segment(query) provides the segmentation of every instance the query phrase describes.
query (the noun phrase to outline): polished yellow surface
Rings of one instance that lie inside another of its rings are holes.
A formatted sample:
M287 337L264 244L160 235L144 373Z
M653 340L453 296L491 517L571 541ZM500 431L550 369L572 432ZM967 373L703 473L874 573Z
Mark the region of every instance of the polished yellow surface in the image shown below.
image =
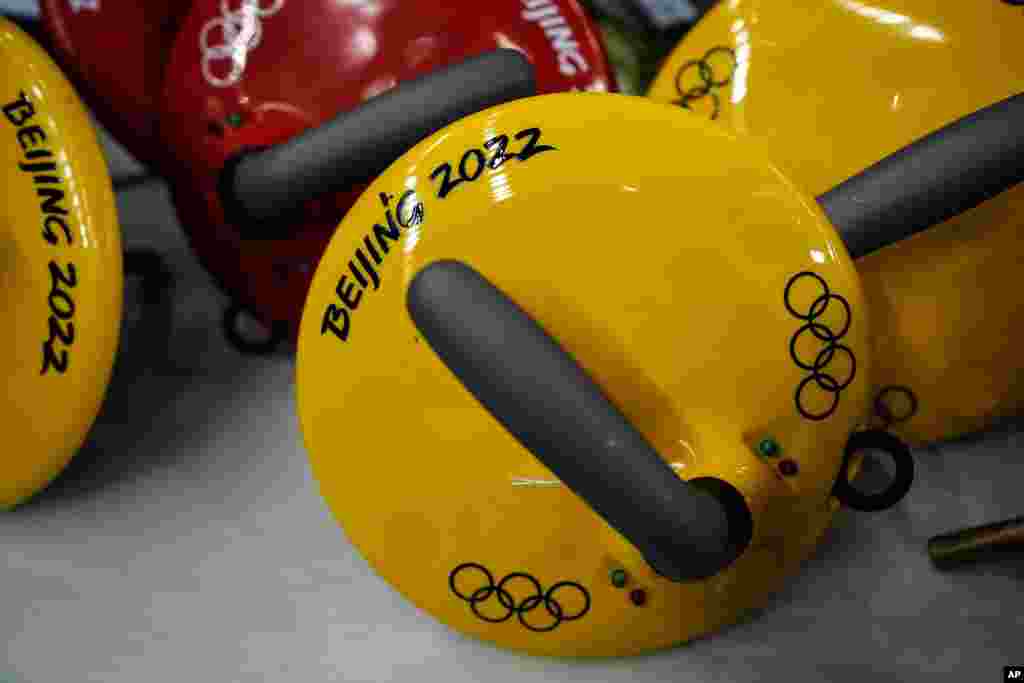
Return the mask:
M322 493L346 533L381 576L417 605L461 632L510 648L543 655L590 656L632 654L677 644L736 620L778 588L810 553L838 506L830 495L848 435L868 411L870 366L868 320L853 263L812 199L795 189L778 170L724 130L655 102L617 95L563 94L522 100L469 117L422 142L381 175L350 211L320 262L306 305L298 342L297 399L302 431ZM636 550L566 488L487 413L422 340L405 307L406 288L418 271L437 259L462 259L505 292L568 349L683 479L717 476L741 491L754 517L753 543L733 565L709 580L678 584L655 576ZM565 618L557 624L527 577L513 577L485 601L486 574L472 566L455 575L454 588L499 624L481 620L448 584L454 569L468 562L484 566L497 583L511 573L526 572L546 591L561 581L584 587L590 606L577 587L564 585L551 594ZM533 127L550 150L478 172L473 150L502 135L510 136L509 153L521 152L529 138L515 134ZM791 358L791 342L797 355L843 384L832 416L807 420L796 408L796 390L804 384L804 411L823 414L833 401ZM474 178L439 199L444 162ZM827 354L799 318L813 309L819 335L846 346ZM388 212L410 226L381 249ZM783 454L773 458L758 457L755 445L767 436L778 440ZM551 631L533 632L502 606L501 598L523 608L525 623ZM798 464L797 476L783 477L777 465L785 457ZM626 587L612 586L609 573L619 567L628 573ZM633 605L630 593L645 590L646 604Z
M693 112L758 140L778 165L808 192L818 195L914 139L1024 89L1024 8L996 0L968 3L915 0L800 0L723 0L689 33L666 63L648 94L655 99L680 103ZM857 261L871 310L876 392L889 385L912 389L918 401L918 414L890 429L912 443L929 442L984 428L997 418L1020 413L1024 402L1024 356L1018 351L1024 336L1024 290L1017 285L1022 254L1020 235L1024 222L1024 186L1020 186L941 226ZM910 408L906 393L890 392L885 400L896 417Z
M0 470L0 506L9 507L25 500L59 473L82 444L98 412L108 384L120 330L123 282L120 237L114 198L105 161L87 113L67 81L43 50L12 24L0 18L0 167L5 193L0 215L0 277L3 281L4 334L0 346L5 361L6 389L1 415L5 442Z

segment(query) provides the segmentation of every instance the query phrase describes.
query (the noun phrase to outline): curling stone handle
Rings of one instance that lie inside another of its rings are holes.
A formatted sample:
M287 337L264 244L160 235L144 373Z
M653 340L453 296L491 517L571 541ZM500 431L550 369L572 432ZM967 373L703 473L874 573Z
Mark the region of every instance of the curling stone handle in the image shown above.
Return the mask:
M220 176L220 196L229 218L249 238L288 238L287 218L305 202L320 195L344 190L372 179L421 140L460 118L515 99L531 96L536 92L534 69L526 57L514 49L496 49L406 82L280 145L240 154L227 162Z
M533 318L476 270L461 262L448 260L431 263L416 274L407 291L407 307L414 324L435 353L485 409L540 461L608 523L633 544L660 575L679 582L713 576L733 560L727 506L714 494L680 479L579 364Z
M1024 179L1024 94L1018 94L974 112L911 143L818 197L817 201L837 230L854 258L859 258L944 222L1013 187Z

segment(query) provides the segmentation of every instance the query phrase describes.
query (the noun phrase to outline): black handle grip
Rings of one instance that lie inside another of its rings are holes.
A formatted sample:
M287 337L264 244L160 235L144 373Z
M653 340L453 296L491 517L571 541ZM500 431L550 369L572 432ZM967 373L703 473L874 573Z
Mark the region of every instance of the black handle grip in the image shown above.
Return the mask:
M1024 94L1018 94L966 116L904 147L818 197L818 202L839 233L854 258L859 258L945 221L978 205L1024 180Z
M573 358L515 303L472 268L458 261L438 261L421 270L412 280L406 297L410 317L433 350L469 391L508 431L597 513L635 545L658 573L676 582L712 576L736 558L736 548L731 545L728 505L710 492L681 480L605 395Z
M505 102L536 94L533 66L519 51L500 48L402 84L283 144L237 156L224 167L220 180L220 196L230 219L246 236L266 238L287 236L290 232L281 222L306 201L322 194L340 191L372 179L413 146L441 128L465 116Z

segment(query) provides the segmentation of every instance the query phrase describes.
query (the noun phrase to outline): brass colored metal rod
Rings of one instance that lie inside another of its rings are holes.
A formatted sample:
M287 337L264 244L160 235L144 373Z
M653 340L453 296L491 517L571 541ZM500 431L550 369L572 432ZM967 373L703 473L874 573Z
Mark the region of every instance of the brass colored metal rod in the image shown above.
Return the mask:
M998 549L1007 549L1014 548L1024 550L1024 516L998 522L965 529L931 538L928 543L928 554L935 565L940 568L945 568L953 565L978 559Z

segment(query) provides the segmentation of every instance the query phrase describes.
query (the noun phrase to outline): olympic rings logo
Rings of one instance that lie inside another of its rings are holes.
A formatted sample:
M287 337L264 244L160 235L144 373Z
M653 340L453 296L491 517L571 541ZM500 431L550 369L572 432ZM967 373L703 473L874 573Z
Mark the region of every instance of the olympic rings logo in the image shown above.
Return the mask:
M709 49L700 59L686 61L679 69L676 75L675 86L680 99L673 102L692 111L691 104L709 97L712 104L711 120L716 119L720 112L720 100L716 90L730 83L735 72L737 64L735 52L731 48L720 46Z
M785 306L790 315L805 322L791 338L789 348L791 357L798 367L811 373L797 387L795 398L797 410L806 419L816 421L827 419L835 412L842 392L852 383L856 374L856 359L850 347L837 343L848 333L852 320L852 312L848 301L840 295L832 293L824 279L815 273L804 271L793 276L787 283L784 293ZM802 278L813 278L820 286L823 292L811 304L805 314L794 309L790 296L793 285ZM813 381L820 389L832 395L831 405L825 410L817 413L807 410L804 399L804 392ZM808 331L824 345L811 362L801 358L797 352L797 342ZM845 322L838 333L820 321L832 301L837 301L844 308ZM849 375L842 381L825 371L838 353L848 355L850 364Z
M456 567L449 575L449 587L453 594L468 603L473 614L484 622L501 623L516 615L521 625L533 632L551 632L563 622L578 620L588 613L591 605L590 595L584 587L576 582L564 581L556 583L545 591L540 583L535 577L523 572L510 573L496 583L492 574L486 567L476 563L464 563ZM558 591L573 591L582 597L583 606L571 615L554 596ZM466 572L480 575L483 581L479 587L467 593L460 591L455 582L460 575L465 576ZM527 583L532 593L517 603L507 586L514 582ZM493 616L482 613L479 606L489 601L493 595L503 613ZM543 605L546 616L539 625L528 621L527 616Z
M220 88L236 85L241 79L245 69L248 54L260 44L262 37L262 25L260 20L275 15L282 10L286 0L272 0L265 6L261 0L242 0L238 9L231 9L232 0L221 0L221 15L212 19L205 24L199 35L200 50L202 57L201 66L203 77L210 85ZM215 31L219 32L219 42L212 44ZM215 73L215 67L219 65L219 73Z

